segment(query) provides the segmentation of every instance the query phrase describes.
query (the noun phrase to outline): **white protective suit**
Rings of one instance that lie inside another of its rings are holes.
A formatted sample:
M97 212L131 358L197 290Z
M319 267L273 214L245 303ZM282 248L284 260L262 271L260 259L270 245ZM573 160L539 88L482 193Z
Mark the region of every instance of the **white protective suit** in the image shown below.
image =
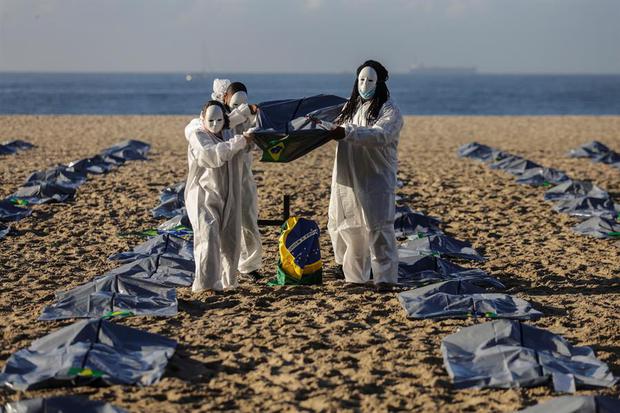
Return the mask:
M396 283L398 272L398 256L394 225L396 176L398 164L397 151L400 131L403 125L403 119L396 104L391 99L386 101L380 110L377 119L370 125L365 117L371 101L364 102L358 109L351 122L342 125L345 130L345 137L338 142L332 180L328 227L334 250L336 263L342 265L346 282L365 283L369 281L371 267L374 283Z
M242 217L241 253L238 268L240 273L248 273L257 270L261 267L263 250L261 242L261 237L258 226L257 188L252 171L252 150L256 145L250 145L243 153L243 167L241 188L242 199L241 203ZM256 115L252 115L247 104L232 110L228 115L230 128L236 134L241 134L256 125ZM224 104L224 94L231 81L225 79L214 79L212 98ZM202 127L200 119L195 119L187 126L186 131L197 130Z
M193 121L185 128L186 138L188 142L188 160L189 170L185 192L185 204L194 235L194 255L196 266L196 275L191 291L198 292L206 289L221 290L237 287L237 270L240 253L241 221L241 183L244 159L244 152L247 146L246 139L241 135L233 136L233 132L228 129L222 131L222 139L202 128L194 129Z
M245 148L240 155L243 159L243 163L241 183L241 224L242 230L240 239L241 241L240 249L241 253L238 266L238 270L243 273L249 273L259 269L262 264L262 256L263 250L261 242L261 237L258 226L257 189L252 170L252 150L254 144ZM246 118L240 115L236 109L230 113L234 116L229 116L230 126L235 134L241 134L251 128L255 124L254 117ZM200 119L197 118L192 120L186 129L186 135L202 128ZM233 119L237 122L233 128ZM239 124L239 120L244 121Z

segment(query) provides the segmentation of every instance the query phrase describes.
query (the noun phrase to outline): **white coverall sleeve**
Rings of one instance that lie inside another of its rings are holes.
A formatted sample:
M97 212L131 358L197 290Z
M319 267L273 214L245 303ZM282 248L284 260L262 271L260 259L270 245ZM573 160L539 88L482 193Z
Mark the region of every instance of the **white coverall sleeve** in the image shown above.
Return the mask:
M363 127L351 124L344 125L345 131L345 140L355 144L366 146L384 146L397 138L400 131L403 125L403 119L398 108L394 105L390 104L384 104L379 113L379 117L372 127Z
M217 168L222 166L227 162L232 159L235 155L246 147L247 141L243 135L237 135L227 141L216 143L206 144L202 144L198 138L196 133L194 131L189 138L189 144L197 160L198 165L205 168Z
M228 112L229 122L229 126L232 130L237 126L245 122L251 118L252 114L248 105L243 103L229 113Z

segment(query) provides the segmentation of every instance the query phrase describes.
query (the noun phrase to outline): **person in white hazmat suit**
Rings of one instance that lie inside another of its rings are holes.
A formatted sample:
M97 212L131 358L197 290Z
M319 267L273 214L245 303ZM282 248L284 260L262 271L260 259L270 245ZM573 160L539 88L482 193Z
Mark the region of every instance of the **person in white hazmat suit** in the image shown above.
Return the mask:
M249 274L254 281L262 277L258 271L262 264L262 257L263 251L260 232L258 226L257 188L252 171L252 150L255 145L249 145L243 154L244 159L242 177L242 219L241 252L238 269L242 274ZM231 83L229 79L214 79L212 98L226 105L230 129L236 134L241 134L248 131L256 125L256 106L248 104L247 89L244 84L237 82ZM200 119L194 119L186 128L186 135L201 127Z
M400 131L403 125L403 119L397 106L391 99L386 84L389 72L378 62L369 59L357 69L357 76L351 96L336 121L336 134L338 141L332 179L328 226L337 265L341 266L346 283L367 283L372 273L374 283L378 290L386 290L397 283L398 267L398 253L394 229L396 177L398 165L397 150Z
M205 104L200 116L201 127L197 129L186 127L186 138L188 142L188 161L189 169L185 192L185 204L194 235L194 254L196 269L192 291L199 292L207 289L219 291L237 287L237 271L240 254L240 246L242 210L242 176L245 151L252 141L250 136L236 135L229 129L229 121L224 104L212 100Z

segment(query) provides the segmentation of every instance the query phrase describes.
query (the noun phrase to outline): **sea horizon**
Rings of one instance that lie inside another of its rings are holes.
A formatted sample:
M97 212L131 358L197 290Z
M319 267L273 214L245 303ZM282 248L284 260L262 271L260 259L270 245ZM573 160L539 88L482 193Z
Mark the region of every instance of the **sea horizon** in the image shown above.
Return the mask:
M100 72L0 72L0 114L26 114L137 115L184 115L197 113L204 102L210 98L213 78L222 77L244 82L248 88L250 101L256 103L274 100L305 97L320 94L334 94L347 98L350 94L355 78L353 73L274 73L181 72L161 73ZM404 115L496 115L620 115L620 74L510 74L477 72L473 73L441 74L393 73L387 83L392 97Z

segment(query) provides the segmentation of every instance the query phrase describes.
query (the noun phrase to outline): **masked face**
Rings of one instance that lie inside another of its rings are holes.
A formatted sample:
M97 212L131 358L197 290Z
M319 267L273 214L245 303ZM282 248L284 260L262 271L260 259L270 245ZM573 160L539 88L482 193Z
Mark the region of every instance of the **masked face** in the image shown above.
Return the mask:
M373 68L369 66L365 66L360 72L358 76L358 91L361 97L365 100L371 99L374 95L376 88L378 76L376 72Z
M208 107L204 115L203 120L204 127L210 132L214 134L218 133L223 129L224 123L224 114L221 108L217 105L213 105Z
M234 109L240 105L248 102L248 100L246 92L242 91L237 91L239 92L234 93L230 99L229 100L228 105L230 109Z

